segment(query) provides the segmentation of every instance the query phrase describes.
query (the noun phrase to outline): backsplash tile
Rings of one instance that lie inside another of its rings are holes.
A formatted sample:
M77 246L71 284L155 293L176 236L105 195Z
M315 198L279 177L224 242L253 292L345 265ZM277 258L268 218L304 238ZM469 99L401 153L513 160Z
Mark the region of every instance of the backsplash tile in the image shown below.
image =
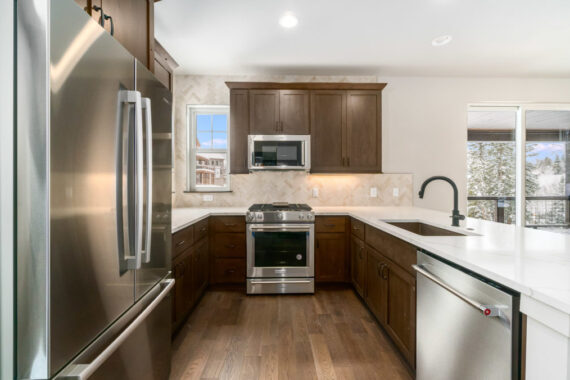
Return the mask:
M366 174L312 175L302 172L259 172L246 175L231 175L231 193L214 193L212 202L203 202L201 193L185 193L186 185L186 110L187 104L216 105L229 105L229 91L224 82L229 81L319 82L376 82L376 76L176 76L174 86L175 152L175 173L173 201L174 207L187 207L248 206L254 203L268 203L276 201L285 201L299 203L307 203L313 206L412 206L412 174ZM371 186L378 188L378 197L374 198L369 196ZM312 198L312 188L319 188L319 198ZM393 190L396 186L399 190L399 197L393 197Z

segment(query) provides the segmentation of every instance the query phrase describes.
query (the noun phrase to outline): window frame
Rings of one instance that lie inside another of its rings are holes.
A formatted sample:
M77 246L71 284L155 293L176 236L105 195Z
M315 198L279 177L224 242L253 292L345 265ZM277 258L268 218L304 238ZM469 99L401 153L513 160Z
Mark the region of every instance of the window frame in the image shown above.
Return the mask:
M526 142L526 111L570 111L570 103L549 103L527 102L484 102L482 103L472 103L467 105L467 111L516 110L517 114L515 133L515 146L516 174L515 203L515 225L519 227L526 227ZM469 142L468 133L467 131L467 143ZM466 166L466 173L468 169Z
M187 168L186 172L187 176L186 192L193 192L204 193L213 192L217 193L222 192L231 192L230 161L230 114L229 105L196 105L188 104L187 107L186 133L187 131L186 152L186 162ZM227 119L227 127L226 131L227 141L226 149L201 148L197 148L196 144L197 132L196 114L226 115ZM197 187L196 182L196 154L200 152L209 153L226 153L227 171L226 175L227 179L226 186L222 187L216 186L203 186Z

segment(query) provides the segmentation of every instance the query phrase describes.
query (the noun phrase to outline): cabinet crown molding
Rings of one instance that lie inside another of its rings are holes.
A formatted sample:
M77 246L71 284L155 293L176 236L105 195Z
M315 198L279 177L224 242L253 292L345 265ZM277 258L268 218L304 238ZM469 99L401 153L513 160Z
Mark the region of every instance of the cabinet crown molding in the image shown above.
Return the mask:
M261 89L265 90L272 89L272 90L279 89L312 90L374 90L381 91L386 87L387 83L358 83L324 82L236 82L228 81L224 83L231 89Z

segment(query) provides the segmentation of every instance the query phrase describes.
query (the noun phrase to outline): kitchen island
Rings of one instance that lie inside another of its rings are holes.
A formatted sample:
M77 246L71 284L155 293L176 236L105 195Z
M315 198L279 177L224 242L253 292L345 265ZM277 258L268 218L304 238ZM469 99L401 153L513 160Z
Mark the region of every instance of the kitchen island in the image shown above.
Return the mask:
M570 349L570 235L552 233L469 218L459 228L451 227L449 215L443 212L411 207L314 207L316 215L346 215L476 273L491 280L521 293L520 311L527 316L525 369L527 378L568 378ZM173 233L183 228L209 216L226 215L245 215L246 207L226 208L186 208L173 210ZM463 233L468 236L422 236L384 222L391 221L419 221L452 231Z

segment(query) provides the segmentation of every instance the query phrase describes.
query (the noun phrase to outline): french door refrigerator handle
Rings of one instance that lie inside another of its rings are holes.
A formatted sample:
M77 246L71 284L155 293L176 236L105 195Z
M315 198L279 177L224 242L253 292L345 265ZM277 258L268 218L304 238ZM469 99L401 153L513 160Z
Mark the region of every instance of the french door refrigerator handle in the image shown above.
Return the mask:
M149 263L151 259L152 220L152 202L153 196L152 191L153 181L152 177L153 169L152 129L151 99L142 97L142 108L145 112L146 146L146 164L147 168L146 179L146 220L145 243L144 248L141 253L142 254L144 263Z
M501 317L500 307L496 305L484 305L470 298L447 284L442 280L425 269L421 266L416 265L412 265L412 267L415 271L441 287L454 295L469 305L477 310L486 317Z
M135 160L136 164L135 169L135 233L135 245L136 265L134 269L140 269L141 267L143 237L144 195L144 152L143 148L144 144L143 137L142 99L140 94L137 90L138 101L138 105L135 110L136 113L135 118L136 121L135 126Z
M124 186L123 181L124 167L124 155L129 153L129 143L125 143L125 139L128 141L130 122L130 112L127 106L134 105L135 109L135 136L136 142L135 151L136 179L140 178L142 182L142 168L138 161L142 161L142 140L140 148L138 143L139 139L139 130L142 131L142 113L141 96L138 91L121 90L119 94L120 108L122 113L120 122L119 137L117 147L117 192L116 196L117 212L116 212L118 236L120 244L120 250L124 252L125 248L125 240L129 248L128 255L123 255L127 270L138 269L140 266L141 257L139 252L140 244L137 244L142 231L142 223L138 229L139 223L137 217L142 214L142 188L138 183L134 186L136 191L135 204L136 208L134 217L136 226L131 226L132 216L131 212L132 208L128 207L129 195L126 196L127 208L127 218L126 226L127 234L124 233L125 227L125 222L123 212L124 206ZM129 237L133 228L135 233L135 246L131 248L131 241ZM140 207L141 213L137 212Z
M121 332L114 341L107 346L103 351L88 364L79 364L71 366L56 377L56 379L75 380L86 380L109 358L136 329L140 325L145 321L148 316L161 302L168 294L174 286L175 280L173 279L167 279L162 282L164 287L161 291L151 303L134 319L132 323Z

